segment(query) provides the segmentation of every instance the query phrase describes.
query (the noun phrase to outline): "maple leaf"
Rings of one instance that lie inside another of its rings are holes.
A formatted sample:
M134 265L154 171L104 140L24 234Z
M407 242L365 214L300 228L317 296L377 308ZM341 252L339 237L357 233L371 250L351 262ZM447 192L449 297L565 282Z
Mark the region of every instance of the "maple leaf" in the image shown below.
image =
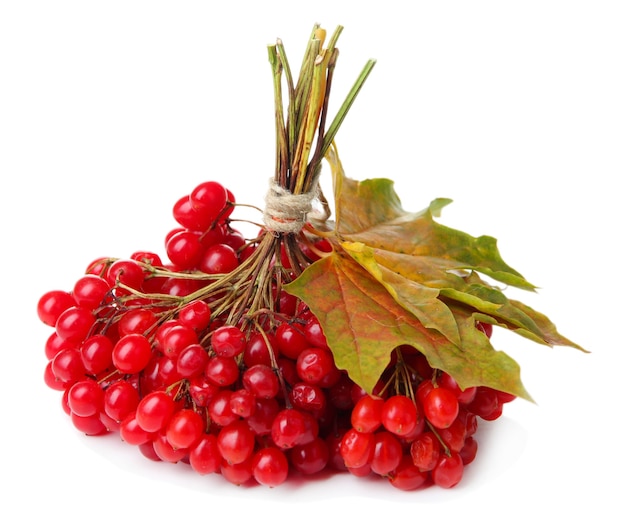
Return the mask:
M397 347L404 344L413 346L425 355L432 367L449 372L463 388L480 385L487 385L523 398L530 399L519 378L519 366L504 353L493 348L485 334L476 328L471 312L460 306L449 306L449 312L456 323L460 337L459 345L453 343L438 331L425 327L413 314L402 307L389 293L386 288L349 256L340 251L319 260L306 269L297 279L285 287L292 293L306 300L310 308L319 319L338 367L347 371L351 379L366 390L371 392L391 360L391 353Z
M371 391L389 364L392 351L402 345L410 345L423 353L433 368L445 371L452 375L462 388L484 385L531 400L521 381L519 366L506 354L493 348L490 341L475 325L480 321L500 326L540 344L567 346L586 351L560 334L550 319L528 306L507 297L500 288L487 282L482 276L502 284L533 292L536 288L501 258L495 238L487 236L476 237L440 224L434 219L451 200L435 199L421 212L408 212L404 210L391 180L383 178L358 181L346 178L335 150L331 148L327 156L332 169L336 219L332 233L325 234L335 247L333 252L310 266L285 289L303 300L320 320L337 365L346 370L352 379L367 391Z

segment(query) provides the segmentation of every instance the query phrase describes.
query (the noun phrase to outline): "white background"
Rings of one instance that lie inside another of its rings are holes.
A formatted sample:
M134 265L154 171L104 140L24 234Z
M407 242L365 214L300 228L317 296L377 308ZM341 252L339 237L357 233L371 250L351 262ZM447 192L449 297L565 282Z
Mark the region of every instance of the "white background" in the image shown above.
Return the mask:
M0 168L2 319L0 449L5 468L0 479L0 502L23 503L42 497L57 498L67 504L134 503L289 503L343 503L350 497L365 503L514 503L596 500L609 494L612 504L623 500L623 384L624 188L626 116L626 16L621 2L597 1L456 2L342 1L289 2L35 1L0 1ZM330 30L343 25L332 103L337 106L369 57L378 63L336 139L347 175L357 179L384 176L394 180L406 210L421 210L435 196L454 199L439 221L470 233L496 236L504 259L540 288L537 294L508 292L548 315L564 335L591 351L589 355L569 348L545 348L509 333L497 333L493 341L521 364L523 382L537 402L514 401L499 420L479 428L479 454L456 489L403 493L386 484L343 476L312 482L291 483L275 489L237 488L218 478L194 476L186 466L153 463L112 437L88 438L74 431L60 407L60 395L43 385L44 343L51 331L37 320L35 308L39 296L49 289L70 289L87 264L98 256L127 256L139 248L163 252L163 237L175 225L170 210L175 200L204 180L219 180L231 188L239 201L261 205L274 160L272 83L265 46L280 36L296 69L314 21Z

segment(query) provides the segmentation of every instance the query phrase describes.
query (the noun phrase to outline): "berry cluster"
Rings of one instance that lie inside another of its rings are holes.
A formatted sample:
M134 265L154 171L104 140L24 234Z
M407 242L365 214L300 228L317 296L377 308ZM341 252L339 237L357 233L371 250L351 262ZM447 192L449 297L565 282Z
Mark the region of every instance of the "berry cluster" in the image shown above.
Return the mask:
M303 302L281 289L281 283L292 278L307 261L312 262L330 246L324 241L301 240L298 252L263 245L264 230L252 240L233 228L234 195L218 182L204 182L175 203L172 214L179 226L165 236L166 263L153 251L137 251L127 259L100 258L92 262L70 290L50 290L40 298L37 309L40 320L54 330L44 345L48 361L43 378L50 388L63 392L62 405L76 429L88 435L116 434L151 460L186 463L198 474L218 473L234 484L253 482L272 487L281 484L291 472L310 475L323 471L349 472L358 476L379 475L401 490L419 489L432 484L447 488L459 483L465 466L475 458L477 444L473 436L479 419L492 420L500 417L503 405L514 397L482 386L461 390L450 375L430 367L423 355L409 345L397 349L376 390L369 395L336 366L319 321ZM266 248L262 260L255 261L257 251ZM481 328L489 335L490 326Z

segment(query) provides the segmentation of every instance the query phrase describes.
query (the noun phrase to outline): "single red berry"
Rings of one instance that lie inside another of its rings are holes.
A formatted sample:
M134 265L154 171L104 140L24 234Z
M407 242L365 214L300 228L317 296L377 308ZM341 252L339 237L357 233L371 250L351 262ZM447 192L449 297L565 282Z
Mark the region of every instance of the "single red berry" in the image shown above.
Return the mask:
M433 426L437 428L448 428L457 417L459 410L459 405L456 395L450 390L444 387L438 387L432 389L425 397L422 403L424 414Z

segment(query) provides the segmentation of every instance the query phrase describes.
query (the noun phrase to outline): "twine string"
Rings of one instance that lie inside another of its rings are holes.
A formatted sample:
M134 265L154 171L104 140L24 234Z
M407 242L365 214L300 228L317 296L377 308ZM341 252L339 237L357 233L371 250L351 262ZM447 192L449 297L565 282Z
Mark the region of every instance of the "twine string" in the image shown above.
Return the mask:
M302 228L306 222L308 214L312 209L312 203L317 194L317 180L313 183L311 191L300 194L293 194L287 189L283 187L270 178L269 188L265 198L265 207L263 217L264 224L269 231L276 233L298 233Z

